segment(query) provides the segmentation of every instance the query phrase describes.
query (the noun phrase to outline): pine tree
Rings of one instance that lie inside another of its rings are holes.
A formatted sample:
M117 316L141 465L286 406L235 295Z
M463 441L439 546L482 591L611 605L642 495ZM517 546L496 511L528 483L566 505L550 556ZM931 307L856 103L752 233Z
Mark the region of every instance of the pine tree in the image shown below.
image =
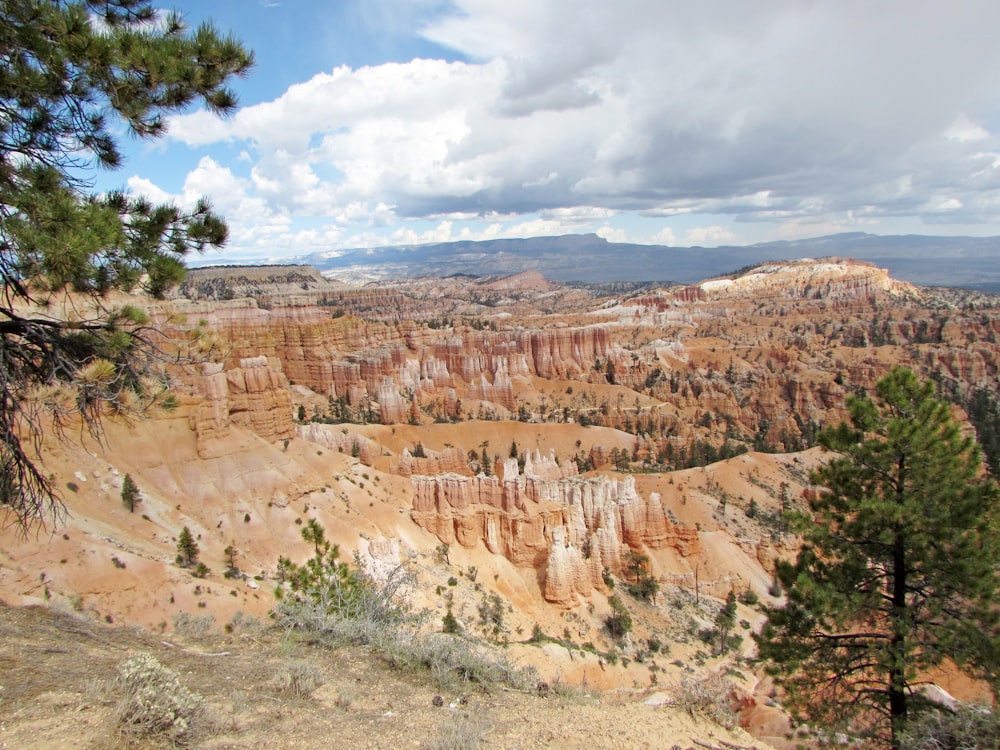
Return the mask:
M875 398L856 396L848 400L851 421L821 433L821 445L840 454L813 474L812 481L825 489L795 521L804 543L795 563L779 563L778 576L788 595L785 606L768 610L769 622L759 637L760 652L786 689L792 706L808 720L831 725L845 716L894 747L915 705L915 688L927 670L950 659L972 674L995 679L1000 665L1000 642L994 597L997 592L996 562L1000 551L996 522L999 494L996 484L982 473L977 445L954 422L948 404L936 398L932 382L920 382L912 372L898 367L877 384Z
M197 564L200 552L199 548L188 527L185 525L179 535L177 543L177 555L176 560L177 564L183 567L189 568Z
M447 606L446 613L442 620L442 632L448 634L457 634L461 632L461 627L457 619L453 613L453 606L451 600L449 600Z
M136 503L140 502L142 498L139 490L133 479L131 478L130 474L126 474L123 480L121 492L121 498L124 505L130 512L134 512Z
M103 409L130 410L150 404L162 389L154 378L158 353L144 329L147 317L134 306L111 307L105 294L116 289L161 295L184 276L184 255L226 242L226 224L202 200L190 211L117 192L92 195L95 170L120 168L122 160L117 141L123 132L150 140L163 135L168 116L198 102L221 114L232 112L237 102L227 82L250 71L254 58L235 38L222 36L207 24L191 32L176 13L160 14L149 0L3 0L0 4L0 245L0 439L0 500L21 527L60 513L56 489L37 461L43 425L61 429L64 419L81 417L92 432L98 432ZM82 317L63 315L52 302L63 290L85 295L72 309L90 312ZM43 386L57 401L51 409L23 395Z
M237 563L237 559L238 551L232 543L225 548L223 553L226 565L226 569L224 572L224 577L229 578L235 578L239 577L240 573Z
M737 599L734 591L730 589L725 604L716 616L715 623L715 628L718 639L718 645L717 650L719 655L726 653L731 647L730 639L732 631L736 623L737 607ZM737 645L741 639L737 637L735 640Z

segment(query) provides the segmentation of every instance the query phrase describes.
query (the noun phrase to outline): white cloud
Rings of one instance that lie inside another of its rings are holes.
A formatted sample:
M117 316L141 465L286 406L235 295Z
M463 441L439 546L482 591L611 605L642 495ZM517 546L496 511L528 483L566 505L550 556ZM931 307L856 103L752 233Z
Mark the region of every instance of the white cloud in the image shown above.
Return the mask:
M629 241L627 232L623 229L604 225L596 230L596 234L611 243L624 243Z
M716 245L721 244L735 240L736 236L730 231L720 226L709 226L707 227L698 227L687 230L686 235L686 242L698 245Z
M951 123L945 131L945 137L951 140L964 141L980 141L988 139L990 136L989 132L980 125L972 122L963 114Z
M160 204L176 202L176 198L154 184L148 179L137 176L133 176L128 179L126 183L130 191L137 195L144 196L152 202L156 204Z
M607 221L622 211L663 218L703 213L797 227L851 226L885 217L933 218L943 212L985 222L1000 222L1000 138L993 134L1000 89L1000 46L995 43L1000 4L958 0L944 11L937 0L889 0L881 3L781 0L762 5L726 0L709 5L671 0L627 0L613 5L599 0L455 0L451 11L420 27L425 38L462 52L471 62L423 60L320 72L271 101L244 108L228 121L199 112L172 119L168 138L196 148L227 143L251 165L245 180L217 165L201 163L189 179L190 189L207 191L249 238L254 227L311 220L338 229L288 234L287 242L353 242L366 237L417 242L474 235L507 236L592 231L621 236ZM731 242L734 231L713 225L687 230L688 242ZM653 237L664 244L677 244L667 227ZM432 231L409 222L437 220ZM381 0L380 15L396 6Z
M935 212L950 212L955 211L963 207L962 201L953 197L946 198L942 197L933 200L928 203L926 211Z
M678 243L677 239L673 231L670 227L664 227L652 236L650 244L655 244L671 246L676 246Z
M593 206L577 206L568 208L558 208L541 211L540 216L544 219L550 219L569 224L582 224L600 220L605 220L614 216L617 212L611 209Z

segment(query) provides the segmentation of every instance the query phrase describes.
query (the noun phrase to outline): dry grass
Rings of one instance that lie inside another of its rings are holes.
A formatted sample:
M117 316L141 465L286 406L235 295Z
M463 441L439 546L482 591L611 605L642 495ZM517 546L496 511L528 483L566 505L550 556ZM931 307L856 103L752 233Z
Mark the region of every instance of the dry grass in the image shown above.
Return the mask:
M315 691L326 682L323 671L312 661L301 659L290 659L279 673L277 689L279 693L302 699L310 698Z
M675 689L673 705L684 710L693 716L700 716L730 730L737 726L739 717L732 707L731 686L722 675L714 675L685 677Z
M428 744L428 750L472 750L481 746L484 735L489 731L490 725L481 716L465 711L459 711L451 714L445 719L441 723L436 734Z
M692 722L685 713L644 705L639 697L628 700L583 695L571 702L552 697L561 690L555 685L541 698L534 679L517 690L503 682L479 682L490 679L513 680L519 672L503 659L505 650L491 648L481 653L474 642L439 635L422 644L400 640L391 664L375 645L332 647L314 634L299 632L291 636L275 627L251 637L214 631L203 638L174 638L132 628L110 627L76 613L68 616L42 607L12 608L0 605L0 742L11 748L120 750L124 747L165 748L186 744L194 748L267 748L271 750L312 750L334 739L338 750L357 750L374 747L473 747L539 750L552 746L602 748L692 745L692 738L706 739L703 724ZM153 711L129 708L119 666L137 654L148 654L164 669L164 683L173 694L166 717L152 722ZM314 665L326 681L305 697L310 669L302 664ZM713 736L746 745L749 741L716 728ZM291 671L287 692L276 692L276 677Z
M164 739L175 745L188 745L200 734L207 733L211 724L205 701L182 684L178 675L149 654L139 654L119 663L117 676L109 685L110 691L118 697L113 714L113 723L124 739L138 741Z
M955 712L938 709L930 709L923 712L911 721L900 739L900 750L991 750L1000 746L1000 717L987 707L967 704L961 704Z

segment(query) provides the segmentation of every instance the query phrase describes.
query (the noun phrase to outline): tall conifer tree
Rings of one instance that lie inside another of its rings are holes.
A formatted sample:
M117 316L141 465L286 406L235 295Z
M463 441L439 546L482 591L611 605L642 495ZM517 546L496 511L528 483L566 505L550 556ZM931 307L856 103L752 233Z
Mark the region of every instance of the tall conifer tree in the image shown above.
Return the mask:
M140 502L142 498L138 487L130 475L126 473L123 480L121 494L121 498L124 505L130 512L134 512L136 503Z
M892 746L897 746L900 731L919 704L917 692L929 669L950 659L972 673L995 680L1000 664L996 607L998 544L997 522L998 492L996 484L983 476L977 446L952 418L949 405L935 397L933 383L921 381L909 370L896 368L877 384L875 398L855 397L849 400L851 422L823 432L820 443L839 454L811 477L823 489L796 521L804 543L795 563L778 564L778 576L788 595L786 605L768 610L769 620L759 639L760 651L787 690L791 705L807 719L831 725L844 718L853 719L855 729L865 726Z

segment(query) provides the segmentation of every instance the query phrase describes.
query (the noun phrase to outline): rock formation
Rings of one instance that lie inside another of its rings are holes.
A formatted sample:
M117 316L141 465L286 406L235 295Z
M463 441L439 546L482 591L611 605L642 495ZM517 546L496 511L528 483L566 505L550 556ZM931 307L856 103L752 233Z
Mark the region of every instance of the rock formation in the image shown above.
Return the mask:
M570 606L578 595L586 596L595 587L603 586L603 572L606 567L616 573L623 571L629 550L672 548L684 557L699 553L697 532L676 526L668 519L656 492L644 499L636 490L633 476L620 480L603 475L586 479L577 475L573 463L564 467L535 451L526 460L524 473L519 472L516 459L504 460L501 476L464 476L453 473L431 475L413 474L413 520L447 544L457 543L470 548L482 542L492 553L502 555L518 566L545 570L545 597L550 601Z
M222 363L207 363L202 366L202 373L195 383L195 387L204 400L193 410L191 421L197 436L199 454L206 458L214 454L213 441L227 436L230 424L247 427L269 442L292 438L295 433L288 382L280 368L280 363L263 357L241 359L238 367L224 371Z
M336 451L357 457L361 463L367 466L372 466L381 452L380 446L365 436L334 428L328 425L313 423L296 426L296 434L301 438Z

